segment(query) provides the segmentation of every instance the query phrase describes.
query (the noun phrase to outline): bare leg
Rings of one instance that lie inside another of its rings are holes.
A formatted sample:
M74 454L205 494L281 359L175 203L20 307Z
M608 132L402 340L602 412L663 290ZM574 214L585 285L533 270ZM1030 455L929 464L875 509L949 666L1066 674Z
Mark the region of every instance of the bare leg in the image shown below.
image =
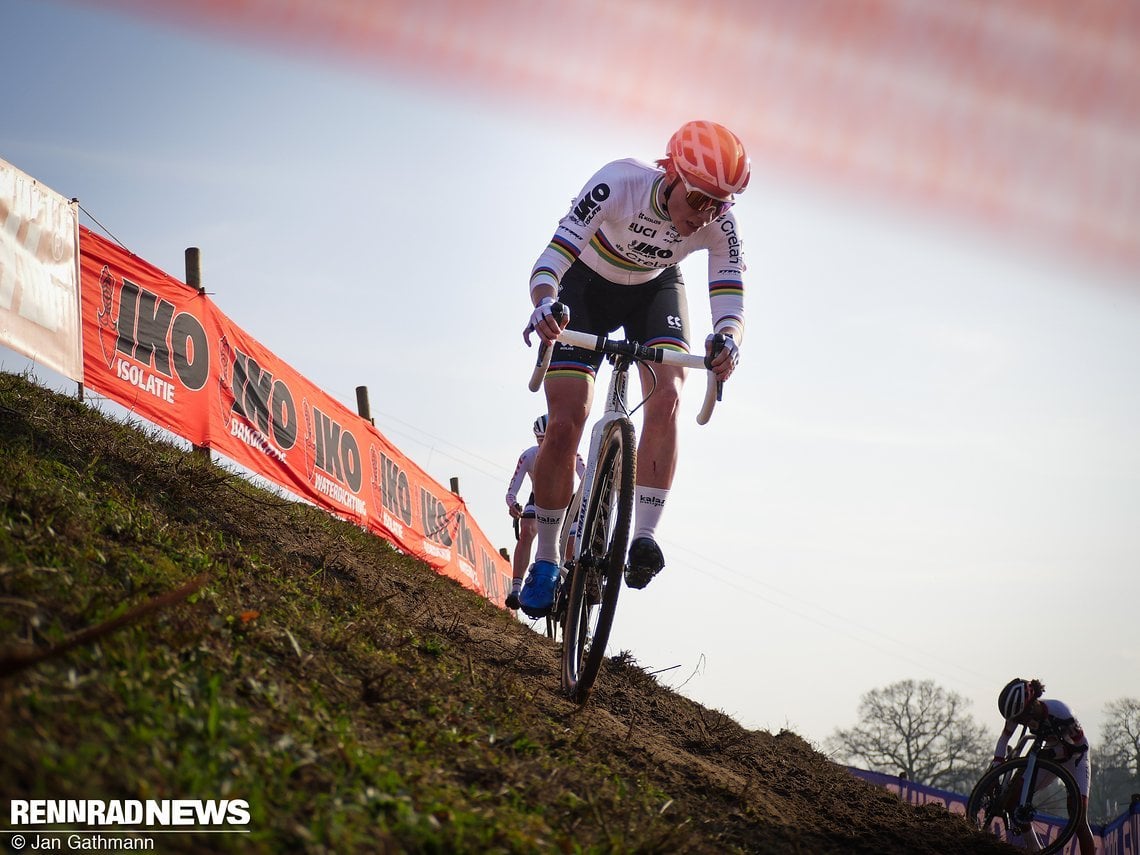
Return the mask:
M677 422L681 391L684 379L684 369L672 366L654 365L653 369L657 376L656 388L644 407L643 429L638 446L637 484L641 486L666 489L670 487L674 476L677 460ZM644 393L655 387L645 365L639 365Z
M575 458L592 400L593 384L583 377L548 377L545 382L549 419L545 437L536 459L533 479L537 520L538 544L536 558L561 563L559 544L562 516L572 497L575 473Z
M532 518L522 518L520 522L520 529L519 538L514 551L512 567L514 580L519 580L523 578L530 563L531 552L537 529L536 521Z
M1081 855L1095 855L1096 849L1094 838L1089 825L1087 817L1088 811L1088 796L1081 796L1082 805L1081 814L1077 828L1077 836Z

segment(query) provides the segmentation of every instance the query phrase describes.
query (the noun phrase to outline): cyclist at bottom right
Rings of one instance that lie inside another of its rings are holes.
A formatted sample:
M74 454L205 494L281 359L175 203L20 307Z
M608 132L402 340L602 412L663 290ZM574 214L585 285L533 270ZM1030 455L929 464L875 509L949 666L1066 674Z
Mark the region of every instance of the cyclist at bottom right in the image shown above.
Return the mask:
M1033 733L1044 732L1057 733L1057 737L1047 740L1046 747L1052 750L1053 759L1072 773L1081 795L1081 812L1076 833L1079 843L1081 855L1095 855L1095 844L1088 820L1088 797L1091 778L1089 743L1079 722L1065 703L1054 699L1042 700L1045 686L1039 679L1014 678L999 692L998 709L1006 721L995 748L994 766L1004 762L1009 741L1018 726L1023 725Z

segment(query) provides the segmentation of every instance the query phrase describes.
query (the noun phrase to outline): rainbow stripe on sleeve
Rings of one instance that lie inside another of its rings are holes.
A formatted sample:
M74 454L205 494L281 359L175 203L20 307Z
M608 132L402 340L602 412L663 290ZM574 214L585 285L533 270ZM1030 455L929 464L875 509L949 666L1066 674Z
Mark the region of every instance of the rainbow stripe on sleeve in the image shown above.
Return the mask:
M708 288L710 298L721 297L733 297L742 300L744 291L743 283L737 279L723 280L710 281Z
M571 263L578 258L579 252L578 247L568 240L555 234L550 243L549 246L565 258Z

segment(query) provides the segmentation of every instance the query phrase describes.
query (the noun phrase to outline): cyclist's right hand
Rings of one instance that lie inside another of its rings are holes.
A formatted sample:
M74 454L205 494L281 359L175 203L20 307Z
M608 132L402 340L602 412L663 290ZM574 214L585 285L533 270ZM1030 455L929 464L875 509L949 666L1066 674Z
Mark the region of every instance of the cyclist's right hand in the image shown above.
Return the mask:
M537 332L543 342L549 343L554 341L564 328L568 325L570 316L569 308L563 304L556 303L552 297L547 296L542 298L531 314L528 324L523 333L525 343L530 346L530 332Z

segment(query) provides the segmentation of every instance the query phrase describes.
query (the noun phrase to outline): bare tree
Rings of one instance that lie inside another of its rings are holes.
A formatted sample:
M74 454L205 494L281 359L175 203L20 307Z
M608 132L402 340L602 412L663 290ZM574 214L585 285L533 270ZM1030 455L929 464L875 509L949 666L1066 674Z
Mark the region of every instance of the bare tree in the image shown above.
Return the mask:
M1140 699L1132 698L1122 698L1107 703L1104 710L1105 720L1102 731L1101 753L1107 758L1111 757L1119 766L1128 771L1135 786L1140 790Z
M1127 808L1132 794L1140 791L1140 698L1122 698L1106 704L1104 710L1105 721L1102 728L1100 745L1093 745L1093 780L1089 798L1090 817L1095 823L1113 819Z
M996 737L989 737L984 727L976 723L966 710L970 702L956 693L946 691L931 681L904 680L869 692L862 697L859 708L860 723L850 730L837 729L826 741L827 750L839 761L897 775L903 771L911 781L958 792L969 792L989 762Z

